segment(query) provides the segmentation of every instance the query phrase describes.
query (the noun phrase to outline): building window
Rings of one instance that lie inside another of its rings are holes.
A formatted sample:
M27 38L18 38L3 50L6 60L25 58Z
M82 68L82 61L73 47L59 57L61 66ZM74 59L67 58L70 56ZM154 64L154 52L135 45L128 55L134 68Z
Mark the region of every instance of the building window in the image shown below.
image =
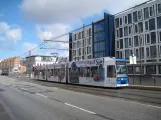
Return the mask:
M134 36L134 45L135 47L140 45L139 44L138 36Z
M149 34L145 34L146 45L147 44L151 43L150 42L150 35Z
M159 74L161 74L161 65L159 65Z
M143 23L141 21L139 24L138 22L139 33L143 32Z
M124 36L128 36L128 26L127 26L125 27L124 28Z
M150 16L154 16L154 6L153 6L151 7L150 8Z
M128 24L131 24L132 22L132 15L130 14L128 14Z
M133 22L137 22L137 11L135 12L133 12Z
M117 41L117 45L116 45L119 50L119 41Z
M149 24L147 20L145 23L145 30L149 30Z
M91 27L89 30L89 36L91 36Z
M124 16L124 21L126 25L127 23L127 16Z
M96 52L100 51L104 51L105 49L105 42L96 42L98 43L94 43L94 51Z
M151 44L157 43L156 42L156 32L152 32L150 33L151 35Z
M133 46L132 45L132 40L133 39L129 38L129 47Z
M75 41L77 38L77 34L75 34Z
M155 18L154 18L150 20L149 21L149 30L155 30Z
M129 36L132 32L132 26L129 26Z
M135 26L135 33L138 33L138 27L136 23Z
M133 50L130 50L129 56L130 55L134 54L133 53Z
M123 37L123 31L121 27L119 30L119 33L120 37Z
M122 24L122 18L120 18L120 27Z
M161 16L159 17L157 17L157 27L158 29L161 28Z
M149 17L149 11L148 7L146 8L144 8L144 19L148 19Z
M146 57L150 57L150 50L148 46L146 49Z
M84 31L82 31L82 38L84 38Z
M104 22L100 22L96 24L94 24L94 32L96 32L104 30ZM119 23L118 22L118 24L119 24Z
M78 39L81 39L81 32L79 32L78 37Z
M152 57L152 58L157 56L156 46L150 46L150 57Z
M120 39L120 49L123 49L123 39Z
M135 50L136 57L139 58L139 49L137 47Z
M117 18L116 20L115 18L115 24L117 29L119 26L119 18Z
M158 13L161 13L161 4L158 4Z
M118 58L123 58L123 52L121 50L119 55L121 56Z
M143 45L144 43L144 39L143 35L140 35L139 38L139 45Z
M103 41L104 39L104 32L98 32L94 34L94 42Z
M116 58L119 58L119 51L116 51Z
M149 74L156 74L156 66L154 65L147 65L146 68L146 73Z
M128 74L132 74L133 72L133 66L128 66Z
M116 30L116 37L119 37L119 30Z
M138 11L138 19L141 20L142 18L142 10Z
M89 30L87 30L87 36L89 36Z
M160 43L161 41L161 31L159 31L158 34L158 39Z
M139 47L139 53L141 53L141 56L140 54L141 58L144 58L144 47L141 47L141 50Z
M129 50L125 50L125 58L128 59L129 59Z
M128 38L125 38L124 41L125 44L125 48L128 48Z

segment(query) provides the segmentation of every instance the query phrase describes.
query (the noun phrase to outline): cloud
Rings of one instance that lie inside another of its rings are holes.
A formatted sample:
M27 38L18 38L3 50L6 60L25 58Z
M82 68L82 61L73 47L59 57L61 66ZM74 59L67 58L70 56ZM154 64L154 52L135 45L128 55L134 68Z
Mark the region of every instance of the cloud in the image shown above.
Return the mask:
M86 18L87 17L95 15L93 14L98 14L104 12L102 11L107 11L112 14L123 11L124 10L137 4L147 1L148 0L78 0L54 0L23 0L21 4L20 3L20 7L24 14L25 18L30 19L43 24L46 23L59 23L70 24L74 22L78 22L81 21L82 18Z
M9 31L10 26L5 22L0 22L0 34L6 32L8 29Z
M9 25L8 23L4 22L0 22L0 41L6 41L4 40L14 41L12 42L17 43L17 41L21 40L22 38L22 30L15 25Z
M33 43L25 42L24 44L23 42L23 48L26 50L24 51L28 51L38 46L37 44Z
M47 24L49 25L37 25L36 27L37 35L40 40L44 40L44 39L56 41L68 41L69 39L69 38L68 34L65 35L56 39L53 39L56 37L61 35L65 33L68 33L70 29L71 29L69 25L59 24L49 24L51 25ZM60 51L61 50L55 50L58 49L64 49L64 50L61 51L66 51L65 49L66 49L70 48L69 47L68 43L58 42L48 42L46 45L46 47L51 48L57 48L53 50L60 53ZM61 52L62 53L64 52Z
M15 43L20 40L22 39L22 33L21 29L17 28L18 29L13 29L9 30L6 32L6 36L7 40L11 40L15 42Z

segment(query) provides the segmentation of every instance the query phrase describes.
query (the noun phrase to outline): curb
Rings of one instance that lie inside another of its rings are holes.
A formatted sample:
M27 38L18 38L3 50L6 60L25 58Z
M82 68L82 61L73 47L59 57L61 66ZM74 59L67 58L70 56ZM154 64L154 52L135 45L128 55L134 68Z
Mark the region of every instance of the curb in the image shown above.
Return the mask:
M130 85L124 88L133 89L147 90L160 91L161 91L161 87L157 86L148 86L136 85L137 86L133 85Z

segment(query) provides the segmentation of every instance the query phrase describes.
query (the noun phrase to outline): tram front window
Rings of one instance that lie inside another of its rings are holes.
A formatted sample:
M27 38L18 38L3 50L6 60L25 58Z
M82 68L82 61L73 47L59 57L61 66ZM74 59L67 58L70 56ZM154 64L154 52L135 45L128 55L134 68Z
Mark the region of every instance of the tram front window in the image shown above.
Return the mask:
M118 74L126 74L127 70L126 64L125 63L123 64L116 64L116 69Z

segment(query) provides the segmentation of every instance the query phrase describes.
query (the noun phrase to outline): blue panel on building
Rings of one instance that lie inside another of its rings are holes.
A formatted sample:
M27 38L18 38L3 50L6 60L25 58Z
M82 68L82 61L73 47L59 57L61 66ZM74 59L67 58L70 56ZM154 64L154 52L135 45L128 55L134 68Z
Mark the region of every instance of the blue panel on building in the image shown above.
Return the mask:
M114 56L114 49L115 51L114 46L115 48L114 43L115 45L114 40L114 16L106 13L104 13L104 19L101 20L92 24L93 28L93 58L109 56Z

